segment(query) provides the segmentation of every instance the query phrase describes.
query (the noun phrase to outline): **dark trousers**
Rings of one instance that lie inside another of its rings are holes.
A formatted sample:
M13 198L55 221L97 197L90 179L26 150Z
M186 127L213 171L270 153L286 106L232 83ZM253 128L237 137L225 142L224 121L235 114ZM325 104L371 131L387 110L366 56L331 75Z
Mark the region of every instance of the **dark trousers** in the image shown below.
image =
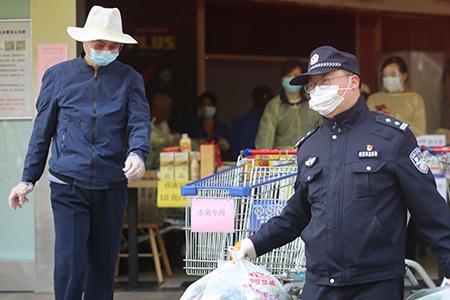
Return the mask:
M404 278L398 278L394 279L349 286L336 287L317 285L307 280L303 289L301 296L302 300L404 300Z
M54 287L56 300L81 300L84 292L84 300L109 300L113 299L115 265L120 245L122 225L127 202L127 188L122 188L107 190L87 190L71 185L64 185L51 182L51 200L55 226L55 254Z

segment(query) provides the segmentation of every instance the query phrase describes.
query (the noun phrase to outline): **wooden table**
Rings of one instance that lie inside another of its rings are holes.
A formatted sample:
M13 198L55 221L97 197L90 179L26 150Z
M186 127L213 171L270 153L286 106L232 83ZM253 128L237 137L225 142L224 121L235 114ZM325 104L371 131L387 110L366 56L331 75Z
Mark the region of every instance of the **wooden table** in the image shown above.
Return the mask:
M128 184L128 206L127 210L128 214L128 251L129 259L128 257L129 280L129 289L136 289L138 286L138 252L137 233L138 191L141 188L156 188L157 186L156 171L147 171L141 179L129 181Z

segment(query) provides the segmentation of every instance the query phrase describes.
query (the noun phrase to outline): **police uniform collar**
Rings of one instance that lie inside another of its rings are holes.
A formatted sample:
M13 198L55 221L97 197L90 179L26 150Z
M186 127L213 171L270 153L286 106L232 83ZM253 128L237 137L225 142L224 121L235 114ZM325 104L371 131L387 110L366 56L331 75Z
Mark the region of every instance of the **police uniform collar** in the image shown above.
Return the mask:
M348 110L341 113L337 115L333 118L324 118L324 123L330 127L335 127L337 123L337 125L342 128L347 127L351 127L360 121L366 118L369 110L362 97L360 97L353 107Z

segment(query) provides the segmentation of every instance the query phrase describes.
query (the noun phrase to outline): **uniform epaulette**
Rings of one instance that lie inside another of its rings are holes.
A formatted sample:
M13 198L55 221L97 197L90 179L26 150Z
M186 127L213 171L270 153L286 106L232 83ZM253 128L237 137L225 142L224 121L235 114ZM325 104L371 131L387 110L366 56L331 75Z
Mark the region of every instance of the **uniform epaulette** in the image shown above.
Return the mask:
M304 142L313 134L316 132L319 127L320 126L316 126L316 127L312 129L304 136L295 144L294 148L298 150L302 144Z
M375 116L375 120L379 123L395 128L403 132L405 132L409 125L408 124L396 119L389 116L384 115L380 114L376 114Z

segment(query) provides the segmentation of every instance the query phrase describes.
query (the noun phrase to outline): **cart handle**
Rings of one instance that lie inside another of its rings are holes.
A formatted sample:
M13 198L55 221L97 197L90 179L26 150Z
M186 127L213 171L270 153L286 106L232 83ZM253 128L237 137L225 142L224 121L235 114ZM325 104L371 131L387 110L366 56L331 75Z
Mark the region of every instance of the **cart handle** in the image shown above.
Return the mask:
M294 149L246 149L241 151L241 156L246 157L256 155L296 155L298 150Z
M422 151L423 150L426 150L430 152L431 154L440 153L450 153L450 146L435 146L431 147L423 147Z

